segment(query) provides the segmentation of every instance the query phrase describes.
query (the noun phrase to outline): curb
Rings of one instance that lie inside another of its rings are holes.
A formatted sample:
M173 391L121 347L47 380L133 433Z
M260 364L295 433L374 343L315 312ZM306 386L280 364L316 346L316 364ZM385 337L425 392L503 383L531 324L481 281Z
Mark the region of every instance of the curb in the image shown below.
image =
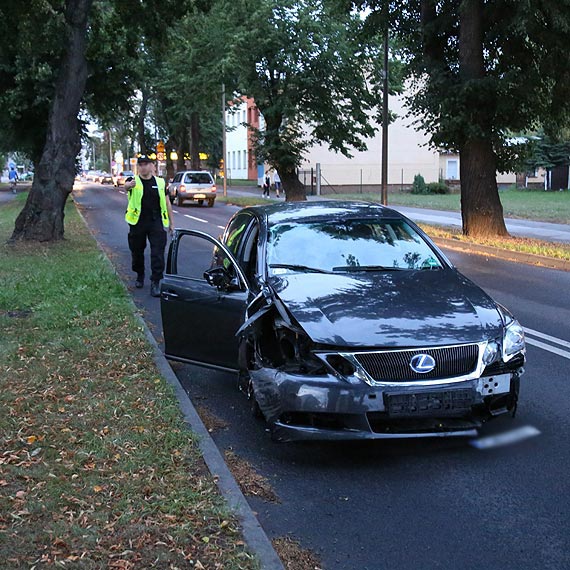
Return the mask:
M129 291L106 252L93 234L82 213L74 202L76 209L89 232L95 241L104 258L127 292L128 300L132 307L134 315L142 328L147 339L152 346L154 361L160 373L173 388L185 421L197 437L199 447L205 462L222 496L239 521L244 539L250 550L257 556L262 570L285 570L283 565L272 545L270 540L258 521L211 436L198 414L191 401L160 349L157 342L140 313L131 296Z
M447 238L435 238L431 237L432 241L442 248L460 252L498 258L509 261L564 271L570 271L570 261L544 256L513 251L495 247L468 243L463 243L458 240Z

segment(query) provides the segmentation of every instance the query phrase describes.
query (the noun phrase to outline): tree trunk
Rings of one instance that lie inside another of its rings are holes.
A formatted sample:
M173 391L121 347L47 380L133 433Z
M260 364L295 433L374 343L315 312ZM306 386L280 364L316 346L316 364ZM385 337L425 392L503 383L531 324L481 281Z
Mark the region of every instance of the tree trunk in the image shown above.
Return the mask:
M201 170L201 163L199 155L200 147L200 128L199 115L196 111L191 114L190 133L190 146L191 168L194 170Z
M469 140L460 149L461 210L462 211L463 231L465 235L481 237L504 236L508 235L503 216L503 211L498 192L496 180L496 159L491 142L484 140Z
M92 0L67 0L65 15L68 30L67 49L62 61L51 107L46 141L41 158L37 166L33 184L24 208L17 218L11 240L48 241L61 240L64 236L64 208L68 195L72 192L76 169L76 158L81 148L81 129L78 116L88 74L85 56L87 37L87 26Z
M471 122L474 128L468 131L465 139L460 145L461 208L464 234L479 237L502 236L508 235L504 220L502 206L499 197L496 179L496 157L491 140L492 126L488 121L485 110L480 109L476 98L471 106ZM485 78L483 50L482 20L483 0L462 0L460 7L459 58L460 64L460 77L462 85L475 92L477 81ZM473 133L478 131L482 136Z
M293 170L289 170L277 167L277 170L281 179L283 190L285 193L286 201L296 202L297 201L306 201L306 196L305 187L298 178L297 173Z

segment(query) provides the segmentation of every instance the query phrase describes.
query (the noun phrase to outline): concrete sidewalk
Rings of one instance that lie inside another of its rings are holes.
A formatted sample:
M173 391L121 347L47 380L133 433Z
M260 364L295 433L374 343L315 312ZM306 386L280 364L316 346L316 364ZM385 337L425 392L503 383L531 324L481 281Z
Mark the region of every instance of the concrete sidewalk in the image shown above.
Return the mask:
M570 225L518 219L505 218L505 223L510 234L519 237L525 237L560 243L570 243ZM461 213L457 212L436 210L393 205L388 206L415 221L444 226L462 227ZM256 187L228 187L228 196L261 196L261 189ZM334 194L324 196L308 196L307 200L321 200L334 199ZM358 201L358 195L354 194L354 199ZM272 192L271 197L275 197Z

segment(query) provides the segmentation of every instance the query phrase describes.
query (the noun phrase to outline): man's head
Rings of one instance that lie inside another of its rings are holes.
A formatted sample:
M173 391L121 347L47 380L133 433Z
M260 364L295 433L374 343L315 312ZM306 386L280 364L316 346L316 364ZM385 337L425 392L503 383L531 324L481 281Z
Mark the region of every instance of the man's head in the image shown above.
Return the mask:
M152 159L148 155L142 154L138 158L137 162L139 174L141 178L150 178L153 174L154 170L153 166L154 164Z

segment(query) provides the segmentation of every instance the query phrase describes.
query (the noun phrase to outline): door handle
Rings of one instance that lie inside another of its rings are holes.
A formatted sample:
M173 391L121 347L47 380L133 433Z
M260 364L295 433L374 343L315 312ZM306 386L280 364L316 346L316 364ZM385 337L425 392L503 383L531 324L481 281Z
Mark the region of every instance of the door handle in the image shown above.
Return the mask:
M166 299L172 299L179 298L179 295L176 293L172 291L163 291L162 293L162 297Z

